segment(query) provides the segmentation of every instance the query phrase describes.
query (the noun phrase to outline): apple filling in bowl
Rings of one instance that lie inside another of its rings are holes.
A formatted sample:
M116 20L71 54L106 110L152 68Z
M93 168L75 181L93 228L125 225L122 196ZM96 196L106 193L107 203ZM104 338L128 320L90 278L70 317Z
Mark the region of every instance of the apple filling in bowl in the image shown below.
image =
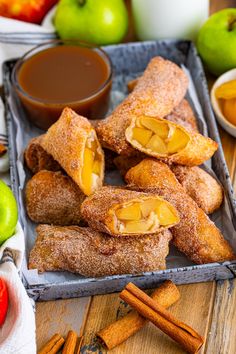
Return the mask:
M169 156L177 153L184 149L187 145L190 140L190 137L185 129L171 122L158 118L154 118L146 116L142 116L135 119L130 126L126 129L126 139L130 142L132 146L152 156L161 155L165 156Z
M103 177L104 173L104 158L102 150L95 133L93 130L88 138L87 138L83 154L83 163L81 175L82 184L83 188L83 192L87 195L89 195L102 186Z
M116 206L112 211L113 213L114 227L119 233L124 234L133 234L152 233L157 232L160 228L165 227L169 227L174 225L179 222L179 218L177 212L173 206L162 198L157 197L143 198L142 199L130 201Z

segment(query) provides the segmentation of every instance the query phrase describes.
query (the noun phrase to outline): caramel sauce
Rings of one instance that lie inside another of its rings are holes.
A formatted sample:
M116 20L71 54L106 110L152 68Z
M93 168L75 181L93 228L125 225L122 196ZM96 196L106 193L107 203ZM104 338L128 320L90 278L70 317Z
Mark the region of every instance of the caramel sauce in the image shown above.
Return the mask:
M63 45L49 48L39 52L26 59L20 67L17 73L17 81L20 88L16 89L20 99L30 120L36 125L41 128L46 129L58 119L62 110L65 106L69 106L78 113L92 119L103 118L108 108L111 83L109 79L111 71L107 58L95 49L88 48L74 45Z

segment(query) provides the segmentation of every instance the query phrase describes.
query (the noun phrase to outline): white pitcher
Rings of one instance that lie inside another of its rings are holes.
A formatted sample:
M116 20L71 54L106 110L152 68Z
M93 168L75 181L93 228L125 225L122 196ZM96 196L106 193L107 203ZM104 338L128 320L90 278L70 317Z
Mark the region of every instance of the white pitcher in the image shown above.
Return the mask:
M169 38L195 40L199 30L208 17L209 13L209 0L132 0L132 8L136 33L140 40L147 40Z

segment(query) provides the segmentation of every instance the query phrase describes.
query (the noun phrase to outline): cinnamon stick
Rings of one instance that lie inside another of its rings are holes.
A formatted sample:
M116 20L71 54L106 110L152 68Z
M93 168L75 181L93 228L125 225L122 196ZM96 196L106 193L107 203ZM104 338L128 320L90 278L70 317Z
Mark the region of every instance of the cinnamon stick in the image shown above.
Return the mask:
M77 342L78 336L76 332L71 330L70 330L67 335L65 343L63 347L62 354L74 354Z
M182 346L188 353L193 354L197 353L203 344L205 340L197 332L187 325L177 319L171 314L162 306L158 304L150 297L145 293L133 284L130 282L120 294L120 298L126 302L140 313L141 315L149 320L161 330Z
M61 348L65 341L63 337L56 333L45 345L38 353L39 354L56 354L60 349Z
M105 347L110 350L120 344L126 340L131 336L136 333L147 323L147 319L143 317L136 311L132 311L126 315L122 318L116 321L98 332L97 336ZM180 294L178 289L172 281L167 280L158 288L152 293L151 297L160 305L167 308L176 302L180 298Z
M6 153L7 149L3 144L0 144L0 157L4 155Z
M76 353L79 354L80 354L80 350L83 342L84 337L82 335L80 338L79 336L78 342L77 349Z

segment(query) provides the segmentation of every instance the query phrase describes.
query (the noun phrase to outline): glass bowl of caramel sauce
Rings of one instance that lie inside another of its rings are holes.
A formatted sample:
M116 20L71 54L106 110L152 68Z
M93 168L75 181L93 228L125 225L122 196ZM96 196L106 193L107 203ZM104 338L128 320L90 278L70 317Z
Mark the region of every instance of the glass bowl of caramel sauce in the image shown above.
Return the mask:
M12 81L13 87L24 109L29 120L35 125L43 130L47 130L59 117L64 107L70 107L78 113L90 119L100 119L105 117L109 104L110 93L112 82L112 69L111 62L107 54L100 48L88 44L73 40L55 40L40 45L27 52L24 56L17 61L12 73Z

